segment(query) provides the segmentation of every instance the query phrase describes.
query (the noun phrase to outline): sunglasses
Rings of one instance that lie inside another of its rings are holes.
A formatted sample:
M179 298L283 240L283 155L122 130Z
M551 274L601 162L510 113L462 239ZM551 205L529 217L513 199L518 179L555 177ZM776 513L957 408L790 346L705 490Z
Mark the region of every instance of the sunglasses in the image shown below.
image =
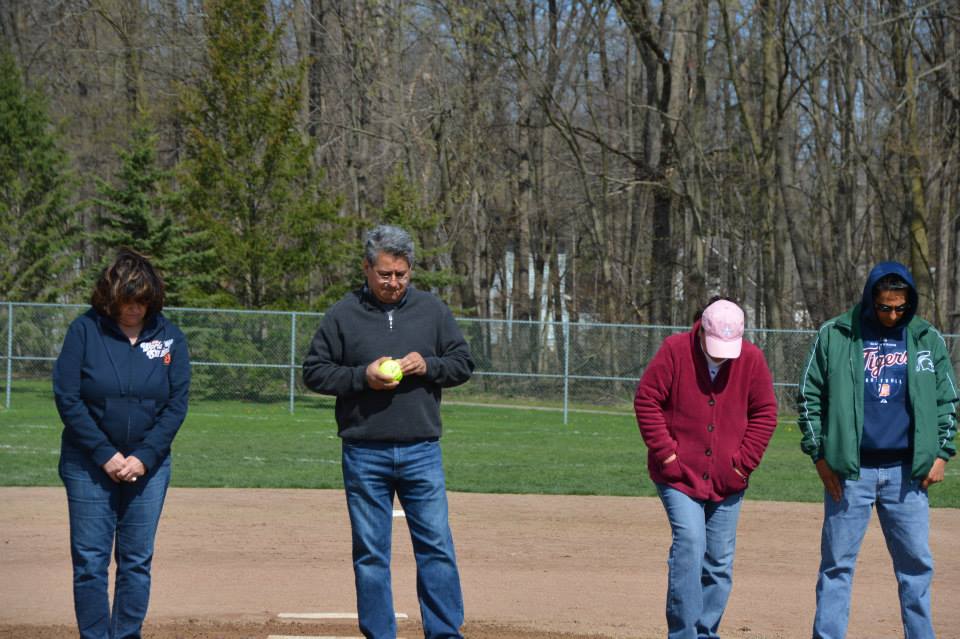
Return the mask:
M895 312L899 314L902 314L911 308L909 304L903 304L896 306L892 306L878 303L874 305L876 311L882 313L888 313Z

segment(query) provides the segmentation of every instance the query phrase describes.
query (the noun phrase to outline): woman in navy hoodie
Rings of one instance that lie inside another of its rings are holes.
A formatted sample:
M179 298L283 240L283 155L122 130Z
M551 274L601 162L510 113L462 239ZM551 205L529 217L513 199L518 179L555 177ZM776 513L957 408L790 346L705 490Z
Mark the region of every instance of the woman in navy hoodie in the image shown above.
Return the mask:
M169 480L171 444L186 415L191 366L183 332L163 317L164 283L146 257L124 248L100 276L92 296L92 308L71 323L54 368L53 381L56 404L64 426L59 469L68 497L75 611L81 639L139 639L149 600L151 565L155 535ZM108 571L114 543L117 566L112 611L108 597Z

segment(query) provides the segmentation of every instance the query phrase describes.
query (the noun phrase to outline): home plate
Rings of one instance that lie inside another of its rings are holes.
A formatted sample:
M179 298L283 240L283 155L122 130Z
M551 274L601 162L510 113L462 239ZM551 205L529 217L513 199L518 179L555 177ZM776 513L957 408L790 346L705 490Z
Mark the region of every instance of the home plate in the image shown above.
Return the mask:
M359 618L357 613L341 612L306 612L304 613L280 613L276 616L283 619L322 620L349 619L355 620ZM395 613L396 619L409 619L408 615L404 613Z
M403 510L399 509L394 509L393 512L393 517L396 518L401 518L405 517L405 514Z

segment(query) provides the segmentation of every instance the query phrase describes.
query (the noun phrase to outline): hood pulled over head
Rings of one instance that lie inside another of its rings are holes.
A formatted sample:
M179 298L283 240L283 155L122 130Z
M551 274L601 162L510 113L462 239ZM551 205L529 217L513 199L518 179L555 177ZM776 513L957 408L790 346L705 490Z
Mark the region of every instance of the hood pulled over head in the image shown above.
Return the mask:
M899 262L891 261L885 261L877 264L870 272L863 289L861 304L861 315L864 319L869 321L875 326L881 326L874 307L874 287L880 280L889 275L897 275L907 283L907 300L909 308L898 321L897 326L903 326L909 323L917 312L919 300L914 280L908 268Z

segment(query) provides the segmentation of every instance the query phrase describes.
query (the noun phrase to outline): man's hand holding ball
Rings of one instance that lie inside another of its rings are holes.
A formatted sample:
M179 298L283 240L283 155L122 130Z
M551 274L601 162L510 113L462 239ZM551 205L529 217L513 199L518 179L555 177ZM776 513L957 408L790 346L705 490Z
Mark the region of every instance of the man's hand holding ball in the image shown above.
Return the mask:
M388 359L379 364L379 371L397 382L401 381L403 377L403 372L400 365L397 360L392 359Z
M381 366L387 362L394 361L390 356L384 356L375 360L368 365L365 372L367 383L370 388L374 390L391 390L397 387L399 383L393 376L382 371Z
M416 352L412 352L400 359L394 359L388 356L381 357L369 364L366 370L366 376L369 387L375 390L391 390L397 387L404 376L417 375L426 375L427 365L422 356Z

